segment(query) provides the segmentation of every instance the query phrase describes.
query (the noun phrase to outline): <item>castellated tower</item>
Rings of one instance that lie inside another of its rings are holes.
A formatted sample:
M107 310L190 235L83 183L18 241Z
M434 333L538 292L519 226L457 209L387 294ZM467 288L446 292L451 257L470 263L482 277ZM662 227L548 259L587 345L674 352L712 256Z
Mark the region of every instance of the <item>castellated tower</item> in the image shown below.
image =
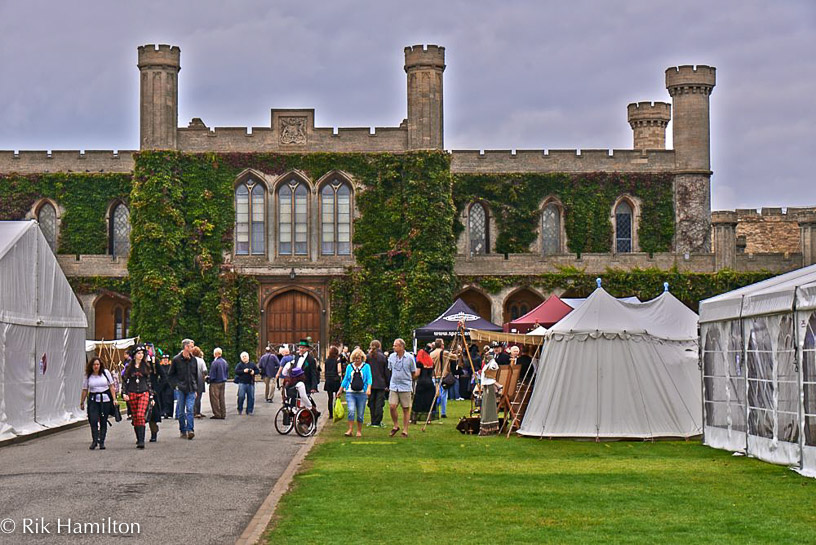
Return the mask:
M149 44L138 48L138 67L140 71L140 149L177 149L178 92L178 74L180 70L180 50L177 46Z
M640 102L629 104L627 108L628 114L628 121L633 130L634 136L634 149L665 149L665 134L668 123L671 118L671 105L664 102Z
M404 68L407 74L408 125L408 149L443 149L443 74L445 67L445 48L435 45L405 47L405 63Z
M710 252L711 205L710 200L710 179L711 175L710 154L710 136L709 97L716 83L716 68L703 65L693 66L686 65L666 69L666 86L672 99L673 139L675 154L675 210L676 224L675 247L677 252Z

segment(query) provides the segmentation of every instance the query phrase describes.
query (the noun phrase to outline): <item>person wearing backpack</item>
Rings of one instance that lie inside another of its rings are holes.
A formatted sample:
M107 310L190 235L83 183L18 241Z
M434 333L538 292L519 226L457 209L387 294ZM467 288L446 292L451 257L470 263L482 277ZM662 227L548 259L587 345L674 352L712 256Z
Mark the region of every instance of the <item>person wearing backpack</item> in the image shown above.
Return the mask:
M348 429L344 436L351 437L355 418L357 423L356 437L362 437L362 427L367 399L371 392L372 376L369 364L365 363L365 353L357 347L351 354L351 362L346 368L345 374L337 396L345 392L348 406Z

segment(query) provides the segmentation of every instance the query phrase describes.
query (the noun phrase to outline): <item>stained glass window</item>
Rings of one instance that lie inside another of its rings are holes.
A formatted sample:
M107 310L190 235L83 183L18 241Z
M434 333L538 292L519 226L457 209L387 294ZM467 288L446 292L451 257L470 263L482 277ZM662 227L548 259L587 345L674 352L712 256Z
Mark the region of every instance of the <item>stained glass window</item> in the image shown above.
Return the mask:
M626 201L622 201L617 206L615 212L616 242L616 252L621 253L627 253L632 252L633 245L632 242L632 208Z
M325 185L321 191L321 255L338 255L345 256L351 253L350 229L351 221L351 193L348 185L336 179L330 184Z
M45 202L39 209L37 217L41 230L49 246L55 254L56 253L57 245L57 220L55 207L50 202Z
M542 239L542 251L543 255L552 255L561 253L561 218L560 209L556 203L550 203L544 209L542 213L542 223L541 227Z
M130 233L129 210L122 202L115 206L111 219L111 231L110 235L111 245L111 255L116 256L127 256L129 253L129 237Z
M265 195L263 186L250 179L238 186L235 191L236 221L236 254L241 255L263 255L265 251Z
M283 185L278 191L278 238L280 255L307 255L308 243L308 220L307 216L308 204L308 191L304 184L292 179L288 184Z
M484 206L480 203L475 203L470 207L469 220L469 229L470 251L471 255L487 254L487 214Z

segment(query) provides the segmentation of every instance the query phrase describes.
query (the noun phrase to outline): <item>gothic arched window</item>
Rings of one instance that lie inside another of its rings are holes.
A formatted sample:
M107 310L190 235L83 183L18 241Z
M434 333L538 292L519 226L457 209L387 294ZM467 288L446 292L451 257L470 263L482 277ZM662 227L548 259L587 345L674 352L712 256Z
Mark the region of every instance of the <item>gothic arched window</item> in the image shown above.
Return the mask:
M321 191L321 255L329 255L348 256L351 252L351 192L348 184L336 179L325 185Z
M49 246L55 254L57 250L58 230L56 210L52 203L45 201L40 207L37 213L37 219L41 230Z
M552 255L561 253L561 211L559 206L555 203L551 202L544 207L541 218L541 229L542 251L542 255Z
M114 339L120 339L124 338L124 322L123 309L120 307L116 307L114 311Z
M265 196L263 186L250 178L235 189L236 209L236 254L241 255L263 255L265 251Z
M615 251L618 253L628 253L633 251L633 213L632 208L629 203L625 201L621 201L617 206L615 210Z
M129 253L129 237L130 233L129 212L128 208L122 203L117 203L114 208L109 220L109 227L110 253L114 256L127 256Z
M278 251L280 255L307 255L308 247L308 228L307 207L308 191L304 183L294 179L286 184L282 185L278 191L278 240L279 244Z
M480 203L475 203L471 205L468 221L470 248L471 255L488 254L488 216L485 207Z

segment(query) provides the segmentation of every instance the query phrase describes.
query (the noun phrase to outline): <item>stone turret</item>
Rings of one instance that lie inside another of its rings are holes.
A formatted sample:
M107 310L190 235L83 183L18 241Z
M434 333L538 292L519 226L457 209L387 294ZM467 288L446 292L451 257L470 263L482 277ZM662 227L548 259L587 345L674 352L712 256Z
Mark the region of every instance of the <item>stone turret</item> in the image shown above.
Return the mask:
M671 118L671 105L664 102L640 102L629 104L627 108L628 121L633 130L634 136L633 149L665 149L665 136L667 125Z
M140 71L140 149L177 149L178 94L178 74L180 70L180 50L177 46L149 44L138 48L138 67Z
M405 63L404 68L407 74L408 128L408 149L443 149L443 73L445 69L445 48L435 45L405 47Z
M711 210L711 189L709 97L716 83L716 68L704 65L686 65L666 69L666 86L672 99L673 140L675 155L674 197L675 201L675 250L680 253L691 252L708 252L710 248Z
M715 260L715 270L727 269L736 269L736 229L738 221L736 212L730 211L717 211L712 214L713 240Z
M716 83L716 68L703 65L693 66L686 65L666 69L666 86L673 102L673 140L676 164L678 170L710 173L710 138L709 97Z

